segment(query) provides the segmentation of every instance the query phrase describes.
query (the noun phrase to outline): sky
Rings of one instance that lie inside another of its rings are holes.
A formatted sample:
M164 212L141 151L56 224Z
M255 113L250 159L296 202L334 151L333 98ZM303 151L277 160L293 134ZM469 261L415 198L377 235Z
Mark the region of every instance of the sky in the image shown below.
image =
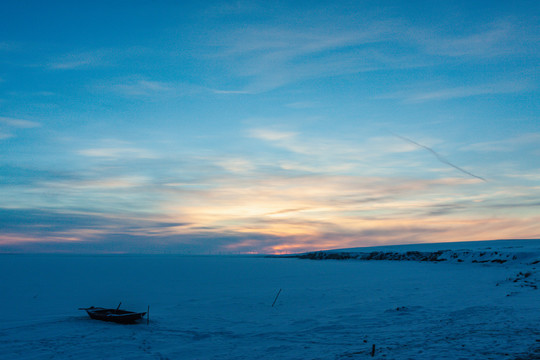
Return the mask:
M540 28L540 4L535 1L338 1L326 1L7 1L0 3L0 252L240 254L244 253L291 253L321 249L393 244L521 238L540 238L540 133L538 75Z

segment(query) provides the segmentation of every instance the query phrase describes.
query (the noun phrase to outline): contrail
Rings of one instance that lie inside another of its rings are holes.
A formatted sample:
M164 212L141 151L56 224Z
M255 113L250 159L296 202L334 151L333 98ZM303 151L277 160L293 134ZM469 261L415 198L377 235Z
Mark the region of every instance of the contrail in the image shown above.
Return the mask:
M434 155L438 160L456 169L461 172L470 176L481 180L485 182L487 182L488 181L484 178L471 173L463 169L452 163L443 157L435 151L429 147L426 146L418 143L410 139L400 135L393 133L391 133L395 136L403 140L413 144L428 151Z

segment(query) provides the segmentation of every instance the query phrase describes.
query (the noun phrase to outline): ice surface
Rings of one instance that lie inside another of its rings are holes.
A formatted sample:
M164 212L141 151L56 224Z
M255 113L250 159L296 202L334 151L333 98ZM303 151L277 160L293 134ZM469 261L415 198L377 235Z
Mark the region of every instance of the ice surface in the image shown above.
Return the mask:
M5 359L41 359L45 358L106 359L370 359L372 346L376 346L375 359L531 359L540 356L540 291L531 286L538 283L537 265L531 260L500 263L390 261L312 261L289 258L239 257L125 256L1 255L0 260L0 305L3 310L0 326L0 358ZM145 311L150 304L150 324L122 325L91 320L79 307L95 306L116 307L121 300L124 310ZM512 242L526 252L532 247ZM503 244L490 245L502 252ZM280 288L282 290L276 303L271 306Z

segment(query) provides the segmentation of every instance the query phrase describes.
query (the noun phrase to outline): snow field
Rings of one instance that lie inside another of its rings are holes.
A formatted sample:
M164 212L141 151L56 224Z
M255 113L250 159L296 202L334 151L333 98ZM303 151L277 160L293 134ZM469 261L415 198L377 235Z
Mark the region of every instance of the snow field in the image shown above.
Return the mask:
M372 345L376 346L375 358L398 359L533 359L540 346L540 293L523 281L537 282L537 267L528 263L494 264L399 261L313 261L294 259L251 257L130 256L1 255L0 263L0 304L4 310L0 327L0 354L6 359L264 359L371 359ZM77 307L96 306L115 307L121 300L125 309L144 312L150 304L150 324L120 325L92 320ZM279 289L283 289L275 305L271 306Z

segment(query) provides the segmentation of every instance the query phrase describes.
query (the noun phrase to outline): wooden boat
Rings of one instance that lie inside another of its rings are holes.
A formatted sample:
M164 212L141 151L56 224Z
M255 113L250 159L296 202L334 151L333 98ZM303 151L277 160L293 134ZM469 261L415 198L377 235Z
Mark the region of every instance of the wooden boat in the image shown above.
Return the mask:
M124 310L119 309L120 305L116 309L112 309L99 307L80 308L79 310L85 310L92 319L113 322L123 324L127 324L134 323L138 320L142 319L147 313L145 312L135 312Z

